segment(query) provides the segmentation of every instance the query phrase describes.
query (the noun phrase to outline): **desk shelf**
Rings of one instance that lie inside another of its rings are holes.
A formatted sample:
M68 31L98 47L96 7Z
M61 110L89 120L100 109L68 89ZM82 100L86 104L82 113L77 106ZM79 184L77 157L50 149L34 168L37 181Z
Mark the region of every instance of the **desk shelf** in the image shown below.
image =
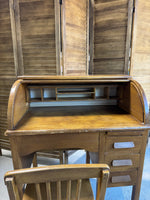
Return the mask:
M54 101L83 101L88 100L86 101L93 100L118 100L118 94L119 88L123 86L121 86L113 84L114 85L106 84L100 84L102 85L86 86L88 85L80 86L76 87L72 85L73 86L63 86L59 87L56 85L57 86L39 85L30 85L27 87L26 94L26 101L30 103L31 102L36 102L49 101L47 102Z

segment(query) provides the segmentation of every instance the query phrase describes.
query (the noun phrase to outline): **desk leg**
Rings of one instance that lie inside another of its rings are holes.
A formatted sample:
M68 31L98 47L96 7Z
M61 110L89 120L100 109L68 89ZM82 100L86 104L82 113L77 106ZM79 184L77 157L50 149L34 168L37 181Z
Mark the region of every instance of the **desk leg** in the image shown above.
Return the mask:
M0 148L0 156L2 156L2 150Z
M33 160L34 154L35 153L25 156L21 156L18 151L16 139L15 138L11 138L10 140L12 155L14 169L15 169L29 168L31 165ZM19 189L19 194L21 199L22 199L23 193L23 186L20 186Z
M138 171L137 176L137 178L136 185L133 185L132 194L132 198L130 199L135 200L139 200L141 185L142 177L143 167L142 165Z
M18 169L27 168L31 167L32 161L33 161L34 153L31 154L26 156L22 156L20 155L17 147L19 146L17 146L17 142L16 138L10 138L10 142L11 146L12 156L14 169Z
M141 146L140 159L140 167L138 169L137 176L136 185L133 186L132 194L132 198L130 199L135 200L139 200L141 185L142 178L143 168L145 155L146 147L147 143L148 131L145 131L144 137L143 138L141 142Z

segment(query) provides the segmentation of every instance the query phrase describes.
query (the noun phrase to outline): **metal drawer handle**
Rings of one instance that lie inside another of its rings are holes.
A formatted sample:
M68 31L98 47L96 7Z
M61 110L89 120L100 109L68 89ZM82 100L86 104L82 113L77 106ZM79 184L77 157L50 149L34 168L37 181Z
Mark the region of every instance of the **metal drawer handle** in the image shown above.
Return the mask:
M114 145L115 150L116 149L120 149L133 148L135 147L134 142L115 142Z
M126 182L130 182L131 180L131 179L130 175L126 175L122 176L113 176L112 179L112 183L117 183Z
M125 159L123 160L113 160L112 162L112 166L116 167L121 166L132 166L133 164L131 159Z

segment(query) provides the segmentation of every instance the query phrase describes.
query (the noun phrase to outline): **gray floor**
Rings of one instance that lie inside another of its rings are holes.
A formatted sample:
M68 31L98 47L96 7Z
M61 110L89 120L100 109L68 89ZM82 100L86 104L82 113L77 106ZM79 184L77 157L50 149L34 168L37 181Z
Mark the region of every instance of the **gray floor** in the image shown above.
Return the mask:
M4 183L3 177L6 172L13 169L11 155L10 151L2 150L3 156L0 156L0 200L9 200L7 192L7 189ZM142 181L140 197L140 200L150 200L150 154L150 139L149 142L147 146L145 158L144 168ZM108 188L106 193L106 197L105 200L130 200L131 198L131 193L132 187L130 186L128 187L124 187ZM83 151L78 151L69 157L69 163L85 163L85 152ZM44 158L40 157L38 160L39 165L51 165L58 164L58 160L48 158ZM92 178L91 183L95 194L95 179L93 179Z

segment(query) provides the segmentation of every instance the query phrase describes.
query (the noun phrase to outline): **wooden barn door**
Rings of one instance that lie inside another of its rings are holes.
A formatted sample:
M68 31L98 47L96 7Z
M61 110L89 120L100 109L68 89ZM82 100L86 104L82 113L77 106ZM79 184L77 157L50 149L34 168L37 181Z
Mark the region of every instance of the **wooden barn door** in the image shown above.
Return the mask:
M67 75L86 75L88 72L88 47L89 41L88 37L89 25L89 16L88 18L89 5L88 0L62 0L62 14L61 12L62 20L61 19L62 30L62 74Z
M59 49L58 51L59 45L58 37L59 30L55 30L58 26L55 25L57 20L57 25L59 22L59 0L10 0L10 9L11 21L12 33L14 52L15 64L17 71L17 75L54 75L59 74Z
M108 1L100 0L91 0L91 7L93 15L93 24L91 20L90 29L93 34L91 34L90 43L94 42L93 43L93 48L90 53L91 54L92 62L90 62L90 67L92 68L91 73L94 74L129 74L130 56L131 39L132 25L132 18L134 7L133 0L106 0Z

